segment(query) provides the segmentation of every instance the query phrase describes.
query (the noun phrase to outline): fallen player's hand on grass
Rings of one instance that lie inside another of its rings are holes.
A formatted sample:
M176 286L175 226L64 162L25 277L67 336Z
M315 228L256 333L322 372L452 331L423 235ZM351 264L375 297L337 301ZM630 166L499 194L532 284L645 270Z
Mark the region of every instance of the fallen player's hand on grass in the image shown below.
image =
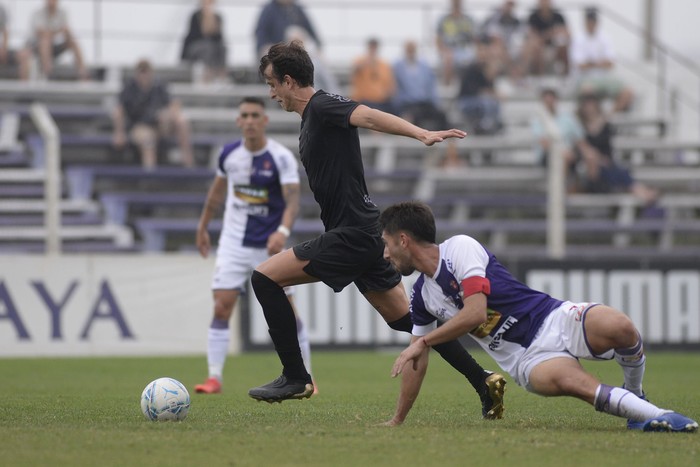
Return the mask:
M385 422L379 424L378 426L393 427L401 425L403 422L404 421L399 421L394 418L392 418L392 419Z

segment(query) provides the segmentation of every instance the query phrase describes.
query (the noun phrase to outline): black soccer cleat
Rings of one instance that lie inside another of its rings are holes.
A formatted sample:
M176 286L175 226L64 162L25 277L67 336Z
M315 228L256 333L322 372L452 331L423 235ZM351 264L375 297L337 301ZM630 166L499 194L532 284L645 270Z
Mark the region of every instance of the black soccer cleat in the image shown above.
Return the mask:
M506 381L502 375L495 373L491 373L484 379L484 387L480 396L482 404L482 415L484 419L493 420L502 418L504 410L504 403L503 403Z
M259 401L264 401L270 403L279 402L280 404L283 400L294 399L302 399L311 397L314 391L314 385L310 382L299 380L288 380L285 374L281 376L269 383L249 390L249 396Z

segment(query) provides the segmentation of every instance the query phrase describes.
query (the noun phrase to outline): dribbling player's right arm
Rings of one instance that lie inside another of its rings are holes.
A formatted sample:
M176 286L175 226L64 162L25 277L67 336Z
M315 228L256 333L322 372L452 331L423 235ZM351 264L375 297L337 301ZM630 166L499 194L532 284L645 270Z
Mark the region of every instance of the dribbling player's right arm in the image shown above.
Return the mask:
M465 138L466 132L457 129L453 129L437 131L430 131L419 127L397 116L363 105L358 105L352 113L350 117L350 124L358 127L365 128L385 133L408 137L416 139L420 141L427 146L431 146L434 144L450 138Z
M206 258L211 248L211 242L208 231L208 225L211 219L220 212L226 197L227 189L227 179L224 177L216 176L209 189L205 203L200 216L196 234L196 244L201 256Z

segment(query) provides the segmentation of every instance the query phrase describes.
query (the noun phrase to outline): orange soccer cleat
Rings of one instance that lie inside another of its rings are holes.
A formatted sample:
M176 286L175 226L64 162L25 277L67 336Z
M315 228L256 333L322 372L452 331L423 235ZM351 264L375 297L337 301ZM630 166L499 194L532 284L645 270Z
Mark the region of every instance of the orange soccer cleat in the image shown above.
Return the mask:
M221 382L217 378L213 377L209 377L203 384L199 384L195 386L195 392L197 393L210 394L214 394L221 393L222 386Z

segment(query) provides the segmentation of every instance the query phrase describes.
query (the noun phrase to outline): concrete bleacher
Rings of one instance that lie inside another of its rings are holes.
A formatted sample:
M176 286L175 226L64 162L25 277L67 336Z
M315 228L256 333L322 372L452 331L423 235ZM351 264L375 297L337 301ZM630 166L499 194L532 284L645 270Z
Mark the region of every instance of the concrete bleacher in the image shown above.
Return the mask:
M119 80L84 82L58 81L31 83L0 81L0 115L14 125L0 132L0 208L3 230L23 237L12 244L30 251L39 251L41 239L44 153L43 142L29 121L28 103L39 100L46 103L60 130L65 195L62 203L64 244L69 251L156 251L192 248L198 216L214 173L213 167L220 146L240 136L235 124L235 105L246 95L267 96L267 87L259 82L256 70L243 70L234 76L236 83L212 86L193 85L189 69L176 67L157 71L171 83L172 94L180 100L193 129L192 139L199 167L192 169L164 165L148 172L112 149L110 113L120 88ZM527 128L539 93L532 91L510 95L503 108L508 130L497 136L471 136L455 143L464 167L440 168L445 144L427 148L415 140L363 131L361 138L368 186L375 202L382 208L395 201L413 198L429 201L437 216L439 234L471 233L495 251L528 255L543 254L546 237L546 168L539 166L533 151L535 144ZM615 157L630 168L635 178L663 190L659 204L664 216L648 219L640 202L629 195L571 195L567 197L567 251L575 253L591 246L611 254L680 254L700 244L700 142L669 137L668 121L662 117L627 114L613 118L620 135L614 141ZM270 117L269 135L297 153L300 118L270 102L267 111ZM303 179L302 214L297 222L293 240L301 240L321 232L317 208ZM453 99L450 89L440 89L444 103ZM219 219L209 225L215 235L222 228ZM0 235L0 252L9 244Z

